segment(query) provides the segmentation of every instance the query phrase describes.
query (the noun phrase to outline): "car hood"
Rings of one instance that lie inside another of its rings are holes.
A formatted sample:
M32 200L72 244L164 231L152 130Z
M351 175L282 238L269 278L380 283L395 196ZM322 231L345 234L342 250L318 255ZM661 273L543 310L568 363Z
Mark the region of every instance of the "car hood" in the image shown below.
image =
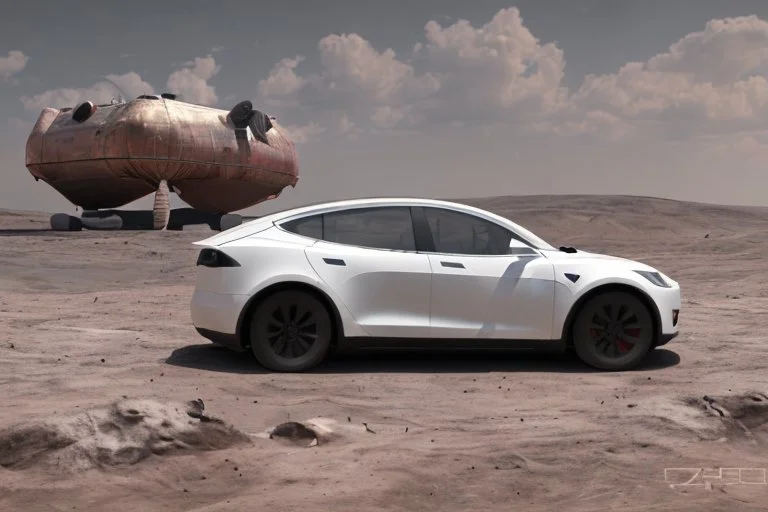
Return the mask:
M558 250L540 251L544 256L556 263L574 261L603 261L621 265L631 266L633 270L639 270L656 271L656 269L647 265L631 259L579 250L574 253L568 253Z

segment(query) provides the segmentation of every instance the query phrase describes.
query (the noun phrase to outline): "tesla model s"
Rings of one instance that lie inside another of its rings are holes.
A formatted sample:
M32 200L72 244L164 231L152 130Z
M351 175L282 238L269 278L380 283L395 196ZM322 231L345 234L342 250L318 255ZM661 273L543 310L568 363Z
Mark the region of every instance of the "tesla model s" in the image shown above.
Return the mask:
M199 241L196 287L191 302L191 317L196 330L205 338L238 351L251 351L260 364L273 371L302 371L317 365L332 351L396 348L532 349L556 347L572 351L585 363L597 369L620 371L634 368L656 347L666 344L677 335L681 296L679 284L655 268L636 261L552 245L513 221L484 210L453 202L414 198L378 198L339 201L297 208L265 216Z

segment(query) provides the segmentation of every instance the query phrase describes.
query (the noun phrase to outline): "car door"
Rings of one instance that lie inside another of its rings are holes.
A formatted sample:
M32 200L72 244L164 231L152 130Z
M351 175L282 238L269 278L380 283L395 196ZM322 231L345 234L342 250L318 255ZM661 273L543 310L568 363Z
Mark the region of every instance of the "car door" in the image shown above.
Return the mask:
M416 253L416 244L410 208L406 206L382 206L351 209L322 214L322 239L305 250L310 263L320 277L351 312L360 327L373 337L425 337L429 335L431 270L428 255Z
M453 210L429 207L423 209L424 221L428 225L433 247L428 256L432 272L430 318L430 335L435 338L462 338L538 340L551 338L554 300L554 272L552 264L526 243L518 239L507 228L476 216Z

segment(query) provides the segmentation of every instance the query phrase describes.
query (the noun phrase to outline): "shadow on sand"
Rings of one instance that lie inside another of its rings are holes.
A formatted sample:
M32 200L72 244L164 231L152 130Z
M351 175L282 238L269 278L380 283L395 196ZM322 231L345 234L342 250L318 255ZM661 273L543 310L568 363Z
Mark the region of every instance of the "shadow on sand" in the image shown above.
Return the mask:
M400 352L388 351L362 354L334 354L318 366L305 373L322 374L367 373L463 373L518 372L585 373L602 372L586 365L570 354L527 353L515 352ZM251 352L238 353L212 344L196 344L174 350L170 356L162 362L175 366L217 372L248 374L271 373L258 364ZM637 372L658 370L675 366L681 361L679 355L667 349L658 348L649 354L640 367L632 371Z

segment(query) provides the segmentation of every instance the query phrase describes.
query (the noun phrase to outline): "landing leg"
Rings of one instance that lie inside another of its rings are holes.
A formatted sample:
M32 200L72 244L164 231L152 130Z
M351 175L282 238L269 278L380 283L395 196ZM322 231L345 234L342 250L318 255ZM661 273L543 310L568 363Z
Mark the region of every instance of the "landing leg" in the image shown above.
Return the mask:
M165 230L167 229L170 217L170 212L169 189L166 180L162 180L159 185L155 195L153 209L153 228L156 230Z

